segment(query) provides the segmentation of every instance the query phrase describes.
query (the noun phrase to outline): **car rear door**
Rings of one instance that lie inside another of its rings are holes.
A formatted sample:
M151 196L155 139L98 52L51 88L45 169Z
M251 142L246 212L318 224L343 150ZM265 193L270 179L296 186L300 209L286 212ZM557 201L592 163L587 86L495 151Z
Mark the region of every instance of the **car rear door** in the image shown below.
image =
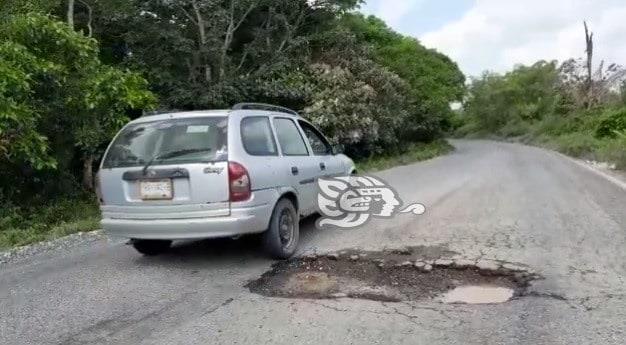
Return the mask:
M329 142L319 130L309 123L303 120L299 120L298 122L305 136L313 154L313 160L317 167L318 177L336 176L344 173L344 169L342 163L337 157L333 155L332 148Z
M293 119L282 117L274 117L273 122L274 129L280 148L282 157L279 169L284 173L285 178L298 193L301 215L308 215L316 211L316 187L315 182L318 175L318 168L311 156L305 140L296 123Z

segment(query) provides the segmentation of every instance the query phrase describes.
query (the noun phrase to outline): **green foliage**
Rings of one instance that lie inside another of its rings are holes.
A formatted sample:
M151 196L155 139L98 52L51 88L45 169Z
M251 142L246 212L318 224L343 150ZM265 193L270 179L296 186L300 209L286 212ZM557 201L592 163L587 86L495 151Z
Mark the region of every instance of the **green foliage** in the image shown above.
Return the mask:
M442 123L449 112L449 102L462 98L464 77L455 64L443 55L425 48L416 40L399 35L372 17L368 19L349 13L360 1L323 1L313 6L307 0L239 1L232 8L229 1L198 1L150 2L130 1L131 10L120 13L103 23L108 29L102 38L107 44L106 51L113 51L113 47L125 46L125 51L117 56L119 62L136 70L144 71L163 108L186 109L223 108L243 100L282 104L300 110L332 135L335 140L345 143L351 153L362 156L374 153L395 150L402 141L435 139L442 133ZM392 39L377 38L366 30Z
M69 177L68 172L76 161L76 155L98 154L114 134L128 119L126 113L129 109L142 109L154 103L154 97L147 89L147 82L137 74L104 65L99 61L97 41L74 31L63 23L41 14L14 15L0 30L0 72L4 77L0 83L0 139L1 169L0 198L32 200L34 191L47 191L52 194L69 193L65 190L41 185L51 178ZM56 183L60 187L69 187L71 183Z
M307 0L203 0L151 1L137 0L77 1L74 8L74 30L60 20L67 20L67 1L7 0L0 4L0 113L0 230L0 244L22 244L75 230L92 227L97 216L90 212L95 206L89 203L89 210L79 209L86 218L67 218L64 205L57 213L55 204L83 197L81 183L88 188L90 173L110 140L120 127L143 110L155 107L183 110L225 108L242 101L273 103L297 109L331 136L334 141L346 144L348 153L356 158L373 159L378 155L386 155L384 167L399 161L391 155L403 155L399 162L418 160L441 152L438 148L414 143L435 141L454 123L449 103L462 100L465 80L455 63L444 55L424 47L417 40L397 34L378 19L353 14L362 0L329 0L312 2ZM28 213L54 214L55 221L46 217L29 219Z
M56 0L2 0L0 3L0 25L3 22L10 21L13 16L26 14L29 13L48 13L53 10L59 5L60 1Z
M626 108L620 108L622 109L609 111L601 117L602 119L599 124L596 131L596 136L602 138L606 137L613 138L618 137L621 133L626 132Z
M360 160L356 162L358 173L374 172L391 168L396 166L407 165L426 160L448 153L454 150L454 147L450 145L447 141L441 139L428 143L415 143L410 145L405 151L398 153L379 156Z
M99 228L100 213L97 202L93 196L84 195L77 198L56 200L36 207L21 207L6 205L0 206L0 249L29 244L35 242L52 239L80 231L91 231Z
M541 61L531 66L518 66L512 71L504 75L486 73L481 77L472 81L464 110L467 115L468 122L457 131L464 135L496 136L503 138L512 138L526 142L537 143L573 156L597 160L604 159L615 163L622 169L625 165L626 108L614 108L620 105L614 100L620 98L613 89L606 87L602 90L603 83L596 83L596 92L604 97L598 97L596 106L589 108L588 103L575 98L584 89L584 78L578 77L573 60L568 60L558 69L555 62L549 63Z
M320 127L335 141L345 143L349 153L357 157L396 149L400 143L399 134L407 118L407 100L401 95L406 88L402 80L392 73L382 70L378 66L363 62L370 67L348 69L323 65L314 65L311 72L316 76L313 92L311 96L311 105L304 110L303 115Z
M137 74L124 71L106 66L101 66L93 77L86 81L84 87L86 91L82 103L78 105L83 111L83 116L79 116L76 125L76 145L84 151L93 154L98 154L102 145L107 143L129 119L126 114L127 109L149 109L156 103L156 99L148 89L147 81Z
M598 156L600 160L615 163L617 169L626 170L626 132L619 133L614 139L606 140L604 144L598 151Z
M473 80L469 90L469 95L465 105L465 113L477 123L479 128L489 132L497 132L509 122L532 121L541 120L544 116L555 113L561 98L556 87L559 77L555 62L547 62L541 61L531 66L518 66L513 71L503 75L486 73L480 78Z
M52 77L56 71L54 66L38 59L27 51L24 47L13 42L0 42L0 75L4 76L0 82L0 153L5 160L12 161L24 161L38 169L46 167L54 167L55 163L48 153L46 141L46 137L38 132L37 127L38 114L37 110L29 100L34 91L32 84L33 80L37 78Z
M445 129L449 134L453 135L461 128L465 126L468 122L468 118L462 110L458 109L451 112L451 113L447 118L447 125Z
M574 133L563 134L559 136L546 138L546 145L560 152L576 157L592 159L596 159L594 152L601 147L601 142L594 137L591 133L583 132L572 132Z
M457 65L446 56L435 51L427 49L414 38L401 35L393 31L381 20L373 16L365 17L360 14L350 14L342 18L343 24L351 30L358 40L364 42L371 48L374 61L387 68L396 74L408 84L408 92L407 97L412 102L411 107L404 107L410 113L405 124L408 135L419 138L430 138L441 130L442 123L452 116L450 102L461 101L465 91L465 78Z

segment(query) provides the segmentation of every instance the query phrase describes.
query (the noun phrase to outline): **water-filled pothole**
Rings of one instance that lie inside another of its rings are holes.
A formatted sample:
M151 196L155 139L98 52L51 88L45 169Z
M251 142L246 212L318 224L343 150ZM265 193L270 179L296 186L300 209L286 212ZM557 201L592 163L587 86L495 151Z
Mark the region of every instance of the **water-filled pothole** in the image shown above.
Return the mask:
M441 296L440 301L451 304L457 303L472 304L488 304L503 303L508 301L515 295L515 290L510 288L490 286L459 286L447 292Z
M539 277L517 265L495 261L435 258L428 258L420 254L424 247L398 251L368 252L345 251L324 255L299 258L277 263L257 280L251 282L246 286L253 292L266 296L292 298L332 299L345 297L385 301L412 301L426 299L434 299L447 303L501 303L523 294L530 282Z

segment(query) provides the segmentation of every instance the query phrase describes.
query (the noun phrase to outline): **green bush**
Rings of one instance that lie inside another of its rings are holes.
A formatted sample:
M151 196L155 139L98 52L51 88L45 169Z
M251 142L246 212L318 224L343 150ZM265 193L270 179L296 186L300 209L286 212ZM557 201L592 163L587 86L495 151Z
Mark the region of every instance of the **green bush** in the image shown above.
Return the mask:
M507 138L514 137L518 137L522 136L526 134L530 131L530 123L519 120L514 120L507 123L497 131L498 135Z
M616 138L618 135L618 133L626 131L626 107L618 110L610 111L603 115L602 119L599 124L596 130L596 136L600 138Z
M602 147L598 151L598 155L601 160L614 163L616 164L616 168L619 169L626 170L626 131L614 139L610 140Z
M541 121L537 122L533 124L533 133L537 135L544 135L557 136L572 132L570 123L571 119L565 118L564 116L553 115L547 116Z
M590 133L584 132L576 132L572 133L566 134L548 139L547 144L550 147L558 151L574 157L585 158L596 158L594 153L601 147L601 142Z
M440 139L429 143L416 143L412 144L403 152L399 152L392 155L380 156L372 157L368 159L363 159L356 162L358 173L373 172L388 169L395 166L412 164L416 162L430 159L447 153L455 149L446 140Z
M99 208L94 196L86 195L77 199L66 199L51 201L44 205L33 207L19 207L7 205L0 206L0 248L5 248L27 244L39 241L51 239L80 231L90 231L98 228L100 216Z

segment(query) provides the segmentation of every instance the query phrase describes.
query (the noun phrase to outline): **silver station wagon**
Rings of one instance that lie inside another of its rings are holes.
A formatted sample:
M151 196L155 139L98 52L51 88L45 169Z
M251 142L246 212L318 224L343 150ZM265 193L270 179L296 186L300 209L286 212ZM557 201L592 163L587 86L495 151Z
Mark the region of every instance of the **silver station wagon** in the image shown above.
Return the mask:
M338 151L316 128L292 110L276 106L244 102L228 110L182 112L145 116L129 123L116 136L105 153L97 179L97 189L102 211L102 227L109 235L128 238L137 250L146 255L155 255L168 250L173 240L233 237L249 234L262 234L264 247L272 257L281 259L291 257L298 246L300 218L317 212L317 191L316 178L326 176L355 174L354 162Z

